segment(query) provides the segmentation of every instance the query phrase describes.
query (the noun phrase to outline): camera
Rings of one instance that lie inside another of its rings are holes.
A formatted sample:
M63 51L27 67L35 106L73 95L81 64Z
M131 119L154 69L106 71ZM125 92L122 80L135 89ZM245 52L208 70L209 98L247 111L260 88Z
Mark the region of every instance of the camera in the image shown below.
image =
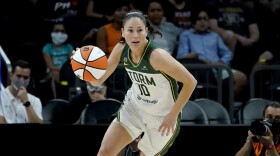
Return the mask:
M265 136L268 135L268 132L270 129L273 135L280 133L280 124L279 120L278 122L272 119L267 119L269 120L256 120L252 122L250 127L250 131L255 135Z
M264 136L268 134L268 129L269 131L272 126L273 125L265 120L256 120L252 122L250 127L250 131L255 135L257 135Z

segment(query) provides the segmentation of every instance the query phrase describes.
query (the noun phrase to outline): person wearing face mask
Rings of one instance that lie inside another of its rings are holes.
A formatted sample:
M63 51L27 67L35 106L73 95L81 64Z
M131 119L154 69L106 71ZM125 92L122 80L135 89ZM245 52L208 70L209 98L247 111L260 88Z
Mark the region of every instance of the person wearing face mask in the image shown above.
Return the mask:
M50 99L54 98L58 98L57 91L57 87L56 87L59 81L59 75L62 65L68 60L72 53L73 47L71 44L66 42L68 38L68 34L66 33L64 24L62 23L56 23L53 25L53 29L51 33L50 32L51 40L52 42L45 45L42 50L43 55L47 68L47 80L50 80L51 83L52 95L50 95Z
M110 98L111 99L115 99L119 101L123 101L125 97L125 93L123 91L112 88L106 86L105 83L99 86L93 86L88 82L87 81L86 88L82 90L82 92L72 97L69 102L69 107L61 112L59 117L57 117L57 123L68 123L66 124L76 123L79 119L81 114L85 107L89 104L94 104L94 102Z
M29 84L31 72L31 68L28 62L21 60L17 60L13 66L10 75L11 84L4 89L1 93L0 114L0 123L43 123L42 112L42 104L40 99L32 94L28 93L27 88Z
M264 108L263 112L264 122L262 123L266 123L267 127L265 133L259 134L258 130L254 128L253 127L254 124L255 126L257 121L252 122L245 144L242 147L236 154L235 156L252 156L250 155L257 156L279 156L280 152L280 121L280 103L275 101L273 101L270 103Z

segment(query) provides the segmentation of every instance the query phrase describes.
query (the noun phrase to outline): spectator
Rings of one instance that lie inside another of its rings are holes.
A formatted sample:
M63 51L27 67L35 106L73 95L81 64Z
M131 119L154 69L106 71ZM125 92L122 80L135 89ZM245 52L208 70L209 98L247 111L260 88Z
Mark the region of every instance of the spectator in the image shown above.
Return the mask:
M43 123L42 114L42 107L41 100L37 97L27 92L27 88L29 84L31 72L31 67L28 62L23 60L19 60L14 63L12 67L12 71L10 75L11 84L4 89L6 90L1 91L0 116L0 123Z
M252 126L251 126L249 131L248 132L248 136L245 143L241 149L236 153L236 156L247 156L251 155L260 156L268 156L266 155L273 156L279 156L280 152L280 144L279 140L280 136L280 130L279 126L280 120L280 104L277 102L272 102L267 105L263 111L263 118L264 122L266 122L272 125L267 131L266 135L262 135L258 134L258 135L253 134L254 130L253 132ZM258 122L260 121L254 121L254 123ZM251 125L252 125L256 125L252 123ZM260 130L261 132L261 129L257 129Z
M118 42L121 36L121 33L122 21L124 17L129 10L129 4L127 1L123 0L122 1L118 1L118 3L116 3L113 15L113 19L112 22L109 23L100 27L97 32L97 34L96 45L104 51L108 57L112 51L114 47Z
M166 20L173 23L178 27L183 29L187 29L191 27L191 21L192 7L194 8L193 4L189 1L191 0L167 0L166 2L162 3L165 11L166 11L165 14Z
M211 6L207 5L207 9L210 10L209 14L210 18L210 26L212 30L219 34L234 54L233 60L231 62L232 67L243 72L248 76L249 76L253 65L257 59L259 50L256 47L257 43L259 39L259 31L255 15L252 9L244 5L238 0L219 0Z
M61 111L56 117L56 123L69 124L79 124L80 117L82 112L86 107L88 105L94 104L94 102L105 99L115 99L120 101L124 101L125 93L119 90L113 89L114 88L109 88L104 84L101 85L97 87L93 86L88 82L87 81L86 89L72 98L69 102L69 107L68 107L64 110ZM125 152L125 148L117 155L120 156Z
M180 36L177 56L176 59L197 59L207 64L225 65L230 66L230 62L233 56L233 54L230 50L224 43L219 35L213 31L209 30L209 18L207 13L204 9L200 10L195 11L192 17L193 28L183 31ZM237 70L232 69L233 74L234 84L234 91L237 98L240 94L247 82L247 78L245 74ZM223 77L224 79L228 77L228 73L223 71Z
M147 10L147 14L151 22L155 27L159 31L160 31L162 35L161 36L159 35L150 36L151 39L160 46L172 55L173 55L177 47L179 34L182 32L182 29L176 26L171 22L166 21L164 17L164 11L160 1L156 0L152 0L148 5Z
M249 6L253 9L257 17L258 27L260 31L259 48L260 46L261 55L259 55L257 64L258 63L267 63L271 64L278 63L280 62L280 48L279 44L280 40L280 28L279 30L280 24L280 13L274 12L274 8L278 6L279 11L280 9L280 8L276 1L266 2L262 1L262 2L250 0L244 0L243 4L244 3Z
M86 17L92 20L94 24L93 23L93 27L98 28L112 21L113 19L113 14L115 10L114 8L116 4L118 1L104 0L88 0L88 3L86 9ZM103 7L106 6L106 8Z
M276 12L280 10L280 1L275 0L273 1L263 1L243 0L243 3L251 7L254 11L256 15L257 19L258 27L260 31L260 38L258 44L258 48L261 53L258 57L253 68L257 66L264 65L280 65L280 45L279 47L280 39L280 12ZM254 73L255 85L256 90L255 91L256 96L260 96L260 97L273 99L279 102L280 98L277 92L276 86L280 84L280 70L261 70Z
M50 35L53 43L49 43L45 44L42 50L43 55L47 68L47 80L50 80L51 84L52 94L52 98L57 98L57 91L56 86L58 82L59 84L59 74L62 66L70 57L74 48L71 44L66 42L68 38L64 24L59 22L60 23L56 23L53 25L53 29Z
M75 123L78 121L81 114L81 113L86 106L86 105L90 104L94 104L95 101L101 100L109 98L115 99L121 101L123 101L125 94L124 92L111 88L108 87L104 84L100 86L96 87L89 85L91 84L87 82L86 87L86 89L80 93L74 96L69 102L69 106L70 106L68 110L65 110L65 114L64 112L61 113L61 117L59 117L60 122L59 120L58 122L65 123Z

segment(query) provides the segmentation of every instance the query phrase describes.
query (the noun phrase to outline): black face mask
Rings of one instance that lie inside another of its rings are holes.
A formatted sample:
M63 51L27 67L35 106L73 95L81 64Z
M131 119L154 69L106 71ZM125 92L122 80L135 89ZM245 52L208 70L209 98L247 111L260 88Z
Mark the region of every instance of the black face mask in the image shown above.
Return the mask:
M278 135L280 132L280 121L273 119L268 119L267 122L269 122L271 124L271 128L270 129L273 135L274 136Z

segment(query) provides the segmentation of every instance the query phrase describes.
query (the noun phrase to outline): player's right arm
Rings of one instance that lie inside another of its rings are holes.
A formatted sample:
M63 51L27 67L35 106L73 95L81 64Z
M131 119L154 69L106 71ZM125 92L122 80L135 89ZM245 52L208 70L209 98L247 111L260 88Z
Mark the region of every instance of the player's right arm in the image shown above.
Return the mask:
M108 59L108 67L105 73L100 79L96 80L90 81L91 85L96 86L98 86L104 83L107 78L114 72L118 65L120 60L120 57L125 45L125 43L117 43L111 53Z

